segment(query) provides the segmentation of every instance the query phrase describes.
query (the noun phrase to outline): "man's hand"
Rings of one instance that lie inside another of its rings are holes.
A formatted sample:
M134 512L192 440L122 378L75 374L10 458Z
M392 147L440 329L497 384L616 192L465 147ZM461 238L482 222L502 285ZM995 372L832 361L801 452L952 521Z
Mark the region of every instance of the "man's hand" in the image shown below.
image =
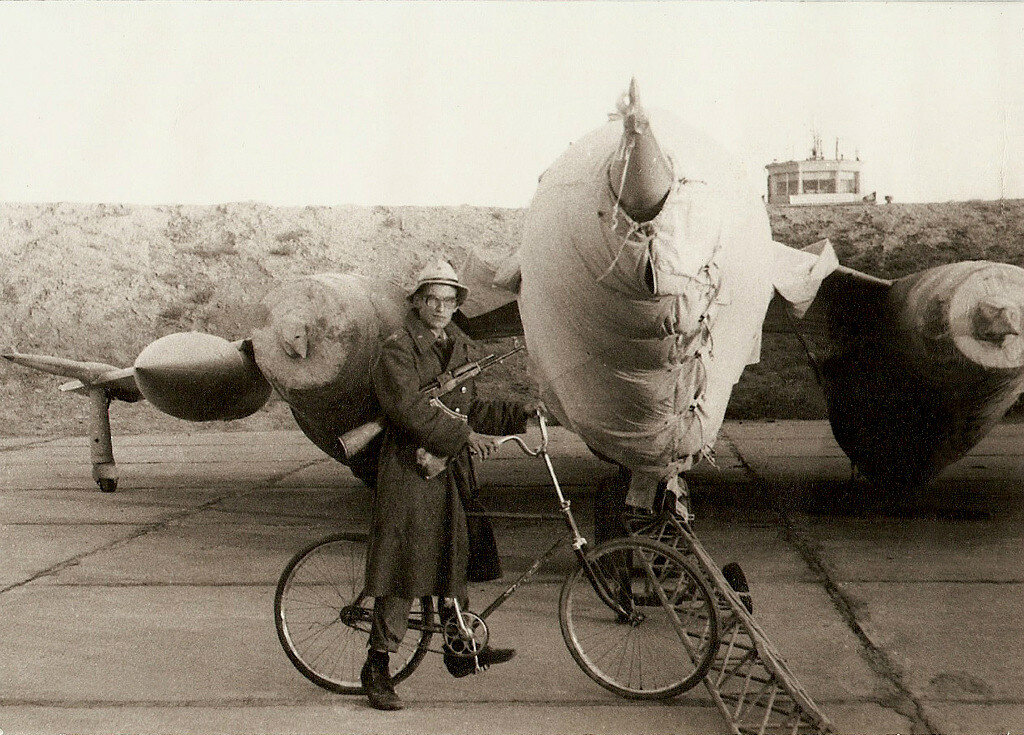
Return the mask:
M471 432L468 441L470 449L470 453L479 457L484 460L497 449L497 443L500 437L491 436L479 434L475 432Z

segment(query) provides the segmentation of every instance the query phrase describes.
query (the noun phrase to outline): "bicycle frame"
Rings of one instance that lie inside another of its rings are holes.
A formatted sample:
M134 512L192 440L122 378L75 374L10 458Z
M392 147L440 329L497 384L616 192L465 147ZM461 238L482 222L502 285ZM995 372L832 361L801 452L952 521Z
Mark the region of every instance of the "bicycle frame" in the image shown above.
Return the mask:
M520 586L528 581L552 555L565 546L571 546L588 579L602 600L617 613L624 615L630 614L614 597L605 585L602 579L594 571L587 557L588 543L581 533L571 510L571 502L564 495L547 450L549 436L544 415L537 412L542 440L537 449L530 449L520 436L507 436L497 441L498 445L510 442L516 443L525 454L542 458L551 480L558 502L560 512L568 528L568 533L554 542L550 548L543 554L503 592L496 597L478 616L484 620L504 603ZM548 516L538 514L530 517L544 518Z

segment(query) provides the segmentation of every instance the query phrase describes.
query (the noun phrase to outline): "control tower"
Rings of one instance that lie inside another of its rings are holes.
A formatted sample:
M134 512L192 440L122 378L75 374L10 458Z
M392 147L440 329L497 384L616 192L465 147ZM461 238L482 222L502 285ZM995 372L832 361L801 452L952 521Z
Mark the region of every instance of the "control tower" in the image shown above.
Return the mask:
M821 138L815 133L810 158L798 161L773 162L767 165L768 177L768 203L796 205L848 203L860 202L862 198L860 186L861 163L859 157L853 160L840 157L838 139L836 145L835 159L826 159L822 150Z

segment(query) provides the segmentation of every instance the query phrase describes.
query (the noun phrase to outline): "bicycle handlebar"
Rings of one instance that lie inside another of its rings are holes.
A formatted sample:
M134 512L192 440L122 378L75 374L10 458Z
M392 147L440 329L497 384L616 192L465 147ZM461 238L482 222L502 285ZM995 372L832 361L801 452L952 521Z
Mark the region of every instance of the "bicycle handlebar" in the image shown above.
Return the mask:
M535 450L531 449L521 437L515 435L503 436L494 443L498 446L509 442L513 442L518 445L521 450L526 454L530 456L537 456L540 454L543 444Z
M535 457L546 451L549 438L547 430L546 420L544 415L539 409L535 414L538 419L541 432L542 440L539 446L535 449L531 449L521 437L516 435L511 435L502 437L495 442L496 447L509 442L514 442L525 454Z

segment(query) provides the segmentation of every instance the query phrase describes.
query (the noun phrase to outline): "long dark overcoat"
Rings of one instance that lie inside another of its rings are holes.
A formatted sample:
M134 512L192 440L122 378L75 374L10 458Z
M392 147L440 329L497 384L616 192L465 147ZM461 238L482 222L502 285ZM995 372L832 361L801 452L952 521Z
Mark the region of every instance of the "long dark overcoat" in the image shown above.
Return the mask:
M448 408L467 417L468 424L429 404L421 389L442 373L465 364L470 358L470 345L465 335L452 324L445 330L453 342L450 360L443 366L433 345L436 337L412 310L405 320L404 328L387 339L371 372L373 386L387 422L378 465L366 574L366 591L370 596L392 595L408 598L430 595L465 598L468 545L466 518L460 494L474 498L478 489L467 440L471 430L496 436L524 432L527 416L518 402L477 400L471 379L441 398ZM415 467L415 453L420 446L437 456L450 457L447 470L431 480L424 480Z

